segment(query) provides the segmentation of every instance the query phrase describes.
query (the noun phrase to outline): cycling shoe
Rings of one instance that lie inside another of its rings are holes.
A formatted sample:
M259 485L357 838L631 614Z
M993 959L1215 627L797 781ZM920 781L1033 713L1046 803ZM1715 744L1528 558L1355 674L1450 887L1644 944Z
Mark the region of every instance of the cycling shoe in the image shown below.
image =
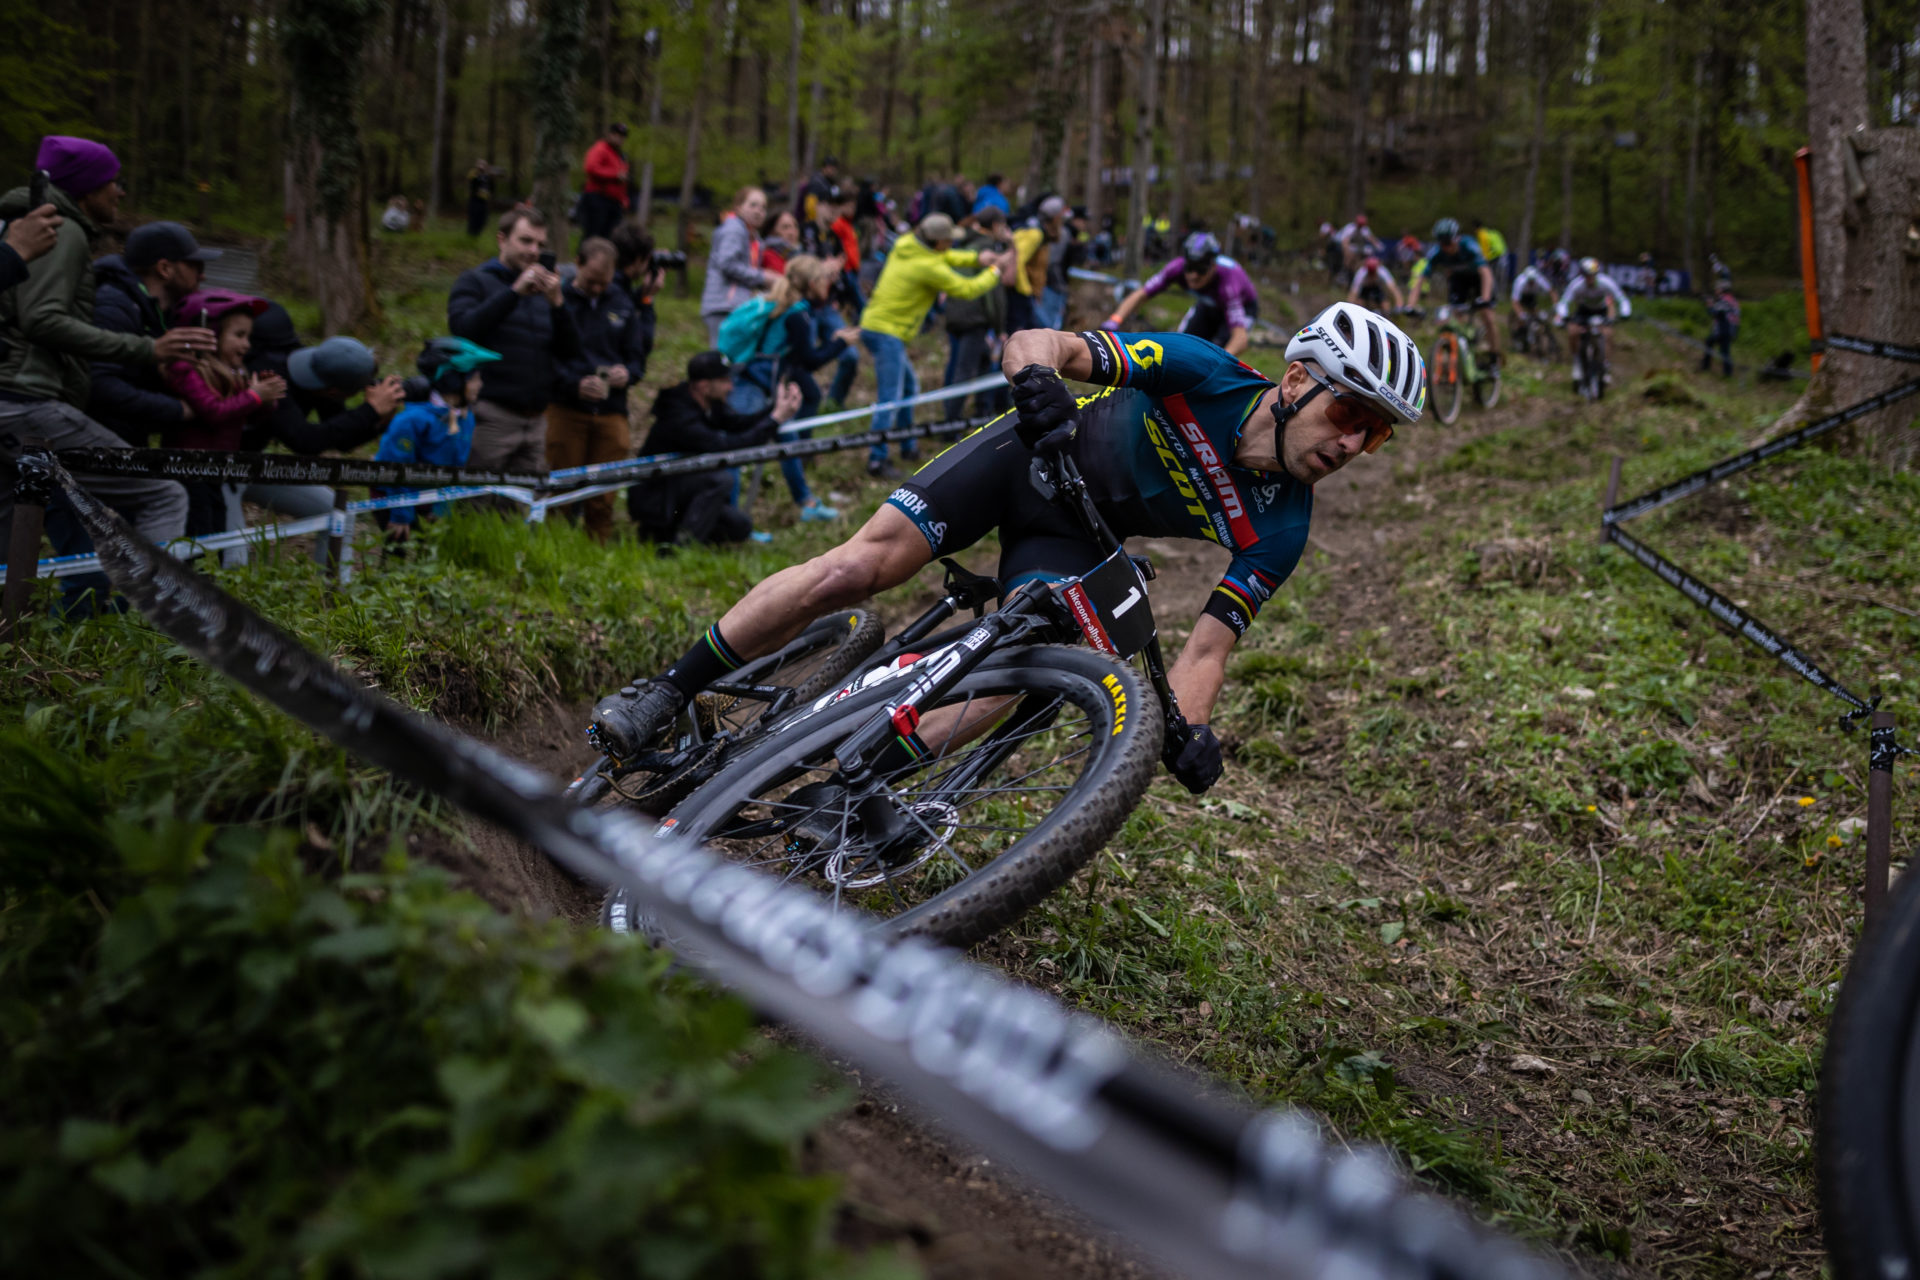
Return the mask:
M596 748L618 759L629 758L648 748L685 708L688 699L678 687L668 680L651 680L637 686L628 686L596 703L587 733L588 740Z

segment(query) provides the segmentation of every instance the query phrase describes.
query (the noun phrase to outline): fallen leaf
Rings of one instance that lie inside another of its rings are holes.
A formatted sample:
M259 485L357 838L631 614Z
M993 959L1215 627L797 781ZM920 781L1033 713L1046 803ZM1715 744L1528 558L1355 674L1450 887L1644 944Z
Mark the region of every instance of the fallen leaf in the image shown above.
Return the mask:
M1571 1097L1576 1101L1586 1105L1592 1105L1594 1101L1593 1095L1587 1090L1583 1088L1576 1088L1571 1091Z
M1545 1074L1553 1074L1557 1069L1544 1059L1531 1055L1521 1054L1513 1056L1508 1065L1510 1070L1520 1073Z

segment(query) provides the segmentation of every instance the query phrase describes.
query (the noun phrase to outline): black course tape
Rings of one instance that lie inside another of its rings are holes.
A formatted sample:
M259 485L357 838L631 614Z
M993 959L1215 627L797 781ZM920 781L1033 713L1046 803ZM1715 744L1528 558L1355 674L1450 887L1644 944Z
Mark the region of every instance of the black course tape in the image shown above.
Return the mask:
M1191 1276L1352 1277L1356 1280L1546 1280L1566 1273L1511 1241L1487 1234L1449 1204L1408 1191L1391 1163L1377 1152L1336 1150L1297 1112L1256 1113L1209 1095L1198 1082L1137 1059L1105 1025L921 939L895 936L809 892L651 831L621 813L570 807L554 781L359 684L203 577L145 542L123 520L54 468L114 583L157 628L233 679L348 750L532 843L574 874L629 893L696 968L843 1058L892 1082L953 1133L977 1144Z
M1602 519L1607 526L1633 519L1704 489L1714 483L1750 468L1776 455L1801 446L1838 427L1897 402L1920 391L1920 377L1898 385L1873 397L1781 435L1760 445L1641 496L1619 504L1603 512Z
M327 457L311 458L292 455L165 449L86 448L57 450L56 458L70 472L84 475L137 477L210 482L377 486L418 488L510 486L545 492L562 491L590 484L633 481L716 470L742 465L815 455L968 430L992 422L992 415L896 428L790 441L699 455L657 455L570 469L560 480L545 472L520 473Z
M310 458L292 455L165 449L82 448L57 450L57 459L69 472L99 476L132 476L189 481L252 483L398 486L422 488L496 485L538 488L547 484L547 473L520 473L327 457Z
M1920 363L1920 349L1890 342L1870 340L1839 334L1829 334L1823 342L1827 350L1843 350L1859 354L1912 363Z
M1871 710L1871 705L1828 675L1809 658L1772 630L1725 597L1627 533L1617 523L1606 527L1607 536L1654 573L1715 617L1815 686L1839 698L1861 713Z

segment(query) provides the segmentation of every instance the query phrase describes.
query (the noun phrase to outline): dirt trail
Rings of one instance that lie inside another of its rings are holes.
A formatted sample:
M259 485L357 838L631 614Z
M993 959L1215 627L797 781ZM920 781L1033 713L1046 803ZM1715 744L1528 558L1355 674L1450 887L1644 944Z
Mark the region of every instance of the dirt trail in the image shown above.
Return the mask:
M809 1137L802 1159L809 1170L838 1174L844 1185L835 1235L849 1247L897 1252L937 1280L1016 1276L1038 1280L1149 1279L1167 1274L1140 1260L1133 1250L1053 1199L928 1126L883 1092L867 1089L856 1106ZM1401 496L1400 476L1416 475L1482 433L1546 417L1551 404L1540 401L1483 412L1470 409L1455 428L1422 426L1401 433L1385 452L1361 459L1319 488L1308 554L1299 571L1355 575L1356 592L1335 592L1340 627L1367 625L1361 615L1380 599L1367 571L1367 553L1393 536L1405 536L1406 526L1377 527L1369 516ZM470 852L441 841L435 855L461 873L482 896L506 909L594 922L600 893L573 881L531 848L483 824L469 823ZM1159 570L1151 598L1171 655L1179 647L1230 558L1223 549L1201 542L1137 539L1130 549L1152 556ZM578 738L591 706L554 703L493 736L494 744L554 777L569 778L585 758ZM937 579L927 573L921 591L882 608L891 627L904 622L937 597ZM990 573L992 556L976 553L962 560Z

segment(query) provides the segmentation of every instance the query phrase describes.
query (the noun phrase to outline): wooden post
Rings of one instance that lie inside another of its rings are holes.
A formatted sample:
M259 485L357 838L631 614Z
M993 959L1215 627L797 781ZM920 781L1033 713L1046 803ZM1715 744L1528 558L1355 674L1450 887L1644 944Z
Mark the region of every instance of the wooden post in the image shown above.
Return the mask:
M1865 927L1870 930L1884 910L1888 889L1891 836L1891 806L1894 763L1899 753L1895 739L1894 718L1891 712L1876 710L1871 716L1870 755L1866 840L1864 904Z
M33 460L23 455L19 462L19 476L13 511L7 558L7 575L3 592L0 596L0 640L12 639L20 614L27 608L37 576L39 551L44 528L45 509L50 498L51 476L32 464ZM27 447L44 447L43 442L33 441Z

